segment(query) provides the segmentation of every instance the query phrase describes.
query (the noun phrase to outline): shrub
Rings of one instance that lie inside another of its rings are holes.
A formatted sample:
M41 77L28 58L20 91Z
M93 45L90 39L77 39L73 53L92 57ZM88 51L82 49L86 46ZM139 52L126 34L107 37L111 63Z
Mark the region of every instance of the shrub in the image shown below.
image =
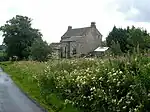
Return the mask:
M41 39L36 39L33 43L30 49L31 51L31 56L33 60L40 61L47 61L49 58L50 53L51 55L51 49L48 44Z
M41 87L44 92L46 96L47 91L52 92L56 92L62 99L66 100L73 105L81 109L86 112L114 112L119 111L117 112L136 111L134 110L141 111L145 111L149 110L148 106L150 103L148 99L150 96L149 91L149 83L146 81L150 79L149 78L148 70L150 69L150 65L148 62L148 58L142 58L132 57L131 59L117 60L112 60L103 62L102 60L79 60L81 61L75 60L62 62L48 66L48 69L45 69L45 73L40 76L39 81ZM146 66L146 62L148 65ZM145 60L145 62L142 61Z

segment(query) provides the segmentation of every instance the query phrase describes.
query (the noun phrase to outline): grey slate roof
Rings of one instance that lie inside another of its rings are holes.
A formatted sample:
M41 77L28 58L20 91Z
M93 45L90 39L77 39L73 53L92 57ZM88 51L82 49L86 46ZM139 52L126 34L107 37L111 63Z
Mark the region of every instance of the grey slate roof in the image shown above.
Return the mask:
M82 36L86 33L89 28L90 30L90 27L87 27L83 28L71 29L65 33L62 37L62 38L69 37L73 37L74 35L74 37L78 36Z
M71 42L76 41L83 36L72 36L69 38L63 39L62 42Z

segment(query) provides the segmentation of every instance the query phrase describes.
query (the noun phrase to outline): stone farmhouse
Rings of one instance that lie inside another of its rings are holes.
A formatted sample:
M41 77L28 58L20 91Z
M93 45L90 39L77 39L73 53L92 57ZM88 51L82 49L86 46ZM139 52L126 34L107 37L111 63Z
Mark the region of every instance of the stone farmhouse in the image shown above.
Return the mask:
M58 43L52 43L51 45L54 52L56 56L63 58L78 57L82 56L87 55L90 53L91 53L99 47L101 47L102 39L102 35L98 30L96 27L96 23L95 22L91 22L91 25L89 27L79 28L73 29L72 26L68 26L68 28L67 30L61 38L60 42Z

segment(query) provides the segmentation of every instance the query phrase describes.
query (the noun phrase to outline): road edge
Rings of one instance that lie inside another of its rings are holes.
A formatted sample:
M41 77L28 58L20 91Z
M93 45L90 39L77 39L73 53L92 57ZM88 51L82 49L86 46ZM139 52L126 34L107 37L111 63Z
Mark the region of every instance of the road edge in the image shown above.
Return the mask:
M21 92L30 100L38 107L44 112L48 112L45 108L40 105L37 101L32 98L20 87L16 84L14 80L12 80L16 87L18 87L19 91ZM0 67L1 72L4 72L5 73L12 79L9 74L4 71L3 67Z
M44 112L48 112L45 108L40 105L37 101L32 98L21 88L15 83L14 83L23 94L28 98L38 107ZM13 82L14 82L14 81L13 80Z

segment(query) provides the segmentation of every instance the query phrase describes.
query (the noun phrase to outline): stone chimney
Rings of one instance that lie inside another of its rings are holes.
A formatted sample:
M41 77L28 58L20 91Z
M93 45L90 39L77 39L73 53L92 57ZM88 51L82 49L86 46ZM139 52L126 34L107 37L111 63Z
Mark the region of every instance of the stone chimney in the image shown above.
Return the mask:
M91 22L91 27L97 28L96 27L96 23L95 22Z
M68 30L71 30L72 28L72 26L68 26Z

